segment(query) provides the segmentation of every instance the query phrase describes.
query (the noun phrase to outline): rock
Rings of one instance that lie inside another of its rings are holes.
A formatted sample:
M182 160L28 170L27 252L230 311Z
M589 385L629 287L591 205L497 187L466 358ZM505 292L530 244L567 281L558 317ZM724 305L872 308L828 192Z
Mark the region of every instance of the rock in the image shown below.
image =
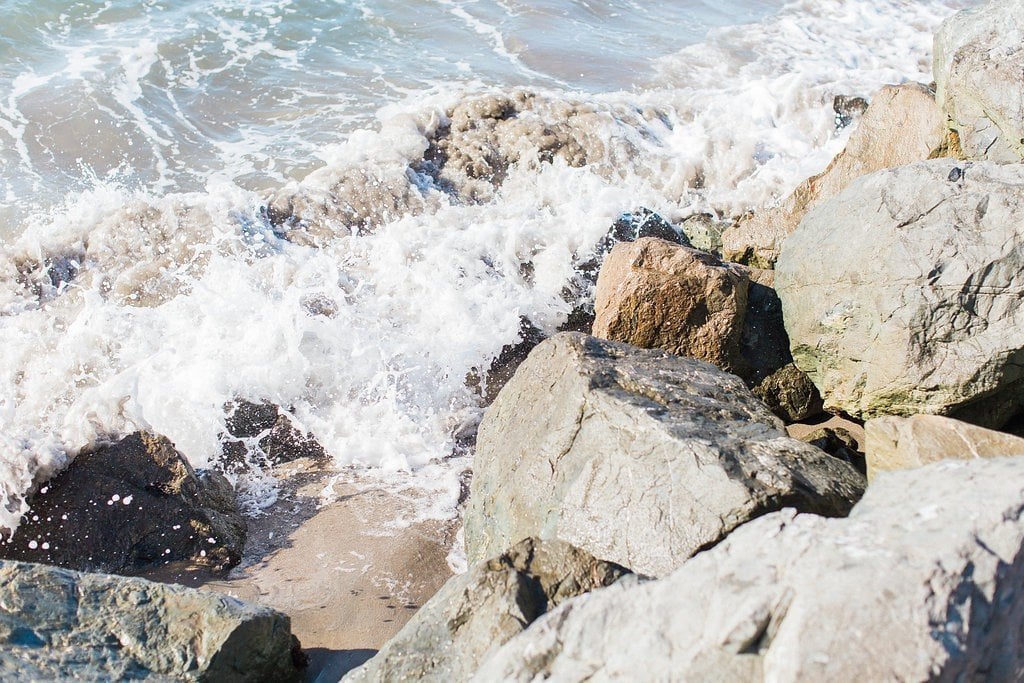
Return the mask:
M698 551L719 541L739 524L786 505L826 515L844 515L860 494L865 481L852 467L784 434L781 423L737 378L703 362L565 332L543 342L529 356L486 413L479 432L469 504L465 516L465 542L471 563L496 555L526 537L563 539L600 558L648 575L664 575Z
M598 279L595 304L594 336L646 348L659 348L675 354L704 360L725 369L731 369L736 363L747 300L748 277L742 270L723 263L714 255L654 238L644 238L635 242L618 244L605 260Z
M676 244L689 245L686 235L679 232L658 214L642 207L635 211L622 214L605 235L594 247L593 256L575 266L576 274L575 281L563 292L566 300L576 303L566 322L558 331L591 332L595 316L593 300L593 292L602 264L615 245L624 242L631 242L647 237L655 237Z
M243 400L238 400L225 406L227 434L222 435L221 440L225 462L236 465L244 465L253 446L259 451L261 464L279 464L306 457L321 461L329 459L327 453L313 435L297 428L294 418L275 404L263 403L258 404Z
M117 573L131 573L176 561L220 569L238 564L245 541L246 524L235 503L234 490L223 476L213 472L197 473L166 438L144 433L134 433L115 443L78 454L66 469L44 484L30 502L30 509L10 540L0 544L1 558L46 563L79 570L94 570Z
M937 89L937 100L945 113L948 125L955 134L960 153L967 159L985 159L1003 163L1020 163L1024 155L1024 88L1021 83L1021 73L1024 68L1024 7L1020 2L998 0L957 13L942 23L934 38L933 68Z
M525 539L498 557L474 566L467 573L451 578L440 591L418 611L411 621L364 666L350 673L344 680L351 683L362 681L466 681L481 662L543 614L570 598L611 584L627 573L622 567L597 560L587 553L562 542Z
M270 609L228 597L178 586L100 574L86 574L40 565L0 560L0 680L138 680L142 679L208 681L301 681L298 661L302 653L290 631L289 617Z
M774 414L787 422L795 422L819 415L822 411L822 399L817 389L805 373L799 370L794 363L790 363L766 378L753 389L753 393L764 401Z
M723 252L726 259L762 268L771 268L778 258L783 240L796 229L804 215L811 209L839 193L856 178L881 169L894 167L929 158L939 153L946 141L942 115L930 90L915 82L898 86L885 86L872 97L872 102L843 150L823 172L805 181L777 207L764 209L743 220L723 233Z
M1014 456L1024 456L1024 439L1013 435L987 429L949 418L931 415L916 415L909 418L883 417L872 419L865 424L866 440L865 452L868 478L873 480L879 472L914 468L947 459L969 459Z
M999 426L1018 410L1024 396L1020 389L1024 375L1024 309L1018 304L1024 283L1024 240L1019 229L1024 219L1024 167L937 159L879 172L854 182L846 191L807 215L799 229L787 240L776 270L776 287L781 298L795 362L810 377L824 397L826 410L865 419L882 415L945 414L988 426Z
M869 104L865 98L857 96L836 95L833 100L833 109L836 115L836 129L844 128L851 124L854 120L858 119L865 113L868 108Z
M1024 458L948 463L880 477L847 519L828 519L787 510L756 519L733 532L724 542L692 559L663 580L643 582L627 578L610 587L564 603L515 637L477 670L475 681L596 680L644 680L719 681L925 681L1017 680L1024 669L1024 648L1019 637L1024 625Z
M696 214L684 220L681 225L681 230L692 247L705 251L720 254L722 247L722 233L734 224L730 221L723 221L710 214Z
M823 427L812 431L798 438L808 443L839 459L849 463L862 473L866 473L867 469L864 453L860 451L856 438L847 430L841 427Z

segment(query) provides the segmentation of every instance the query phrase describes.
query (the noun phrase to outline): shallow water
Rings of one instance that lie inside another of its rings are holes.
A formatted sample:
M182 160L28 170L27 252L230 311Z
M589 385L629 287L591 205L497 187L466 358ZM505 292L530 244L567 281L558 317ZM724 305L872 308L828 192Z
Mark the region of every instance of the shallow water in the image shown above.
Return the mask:
M701 210L728 218L772 201L824 166L845 142L830 105L835 94L868 95L882 83L930 79L931 32L943 18L966 3L959 0L669 3L478 0L421 2L111 2L12 3L0 32L0 215L8 238L0 264L0 526L16 524L26 491L79 449L98 440L145 428L167 435L198 466L217 466L229 400L269 401L290 408L298 426L313 433L336 461L437 486L435 515L449 513L458 492L454 434L481 416L479 389L467 381L519 338L521 317L551 334L577 302L562 293L618 215L644 205L675 221ZM255 472L238 483L253 508L273 501L273 484ZM270 220L284 206L291 221Z

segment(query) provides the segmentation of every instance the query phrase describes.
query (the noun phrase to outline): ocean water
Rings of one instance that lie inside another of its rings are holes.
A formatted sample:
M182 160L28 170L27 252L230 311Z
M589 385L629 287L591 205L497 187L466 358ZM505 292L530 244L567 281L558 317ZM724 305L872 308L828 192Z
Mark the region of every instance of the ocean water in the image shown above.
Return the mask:
M578 287L577 268L619 214L644 206L675 222L700 211L730 219L782 197L840 150L850 130L837 128L831 102L837 94L869 96L880 84L930 79L931 31L969 0L678 0L656 3L627 0L423 0L220 0L67 2L10 0L0 32L0 528L17 525L28 492L83 447L142 428L165 434L198 467L218 466L227 402L242 399L288 407L297 426L314 434L338 465L357 465L396 481L436 487L436 514L451 514L470 454L456 448L456 436L478 422L484 404L474 381L508 344L518 342L522 318L551 334L588 290ZM275 500L254 446L251 471L235 478L248 505L255 510Z

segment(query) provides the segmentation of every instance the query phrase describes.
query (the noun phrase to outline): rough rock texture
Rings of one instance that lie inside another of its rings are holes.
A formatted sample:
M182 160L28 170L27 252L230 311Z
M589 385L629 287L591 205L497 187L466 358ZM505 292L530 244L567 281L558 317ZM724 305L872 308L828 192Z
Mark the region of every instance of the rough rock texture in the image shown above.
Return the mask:
M524 630L541 615L570 598L613 583L628 572L617 565L600 561L564 542L526 539L498 557L477 565L464 574L452 578L372 660L345 677L345 681L466 681L480 664L511 638Z
M864 478L848 465L784 434L781 422L736 378L706 363L565 332L538 345L492 404L481 425L465 529L467 555L472 563L496 555L520 539L532 536L565 540L599 557L647 575L665 575L699 550L719 541L737 525L786 505L826 515L844 515L863 490Z
M225 478L213 472L197 474L166 438L144 433L134 433L118 442L78 454L68 468L43 485L30 502L31 508L10 540L0 544L1 558L46 563L79 570L130 573L172 561L224 569L238 563L245 542L246 524L235 503L234 491Z
M273 404L267 403L258 404L241 400L225 406L228 416L226 422L227 434L222 436L222 447L225 460L229 463L242 464L250 452L256 450L262 456L260 464L278 464L306 457L322 461L328 458L323 448L312 435L297 428L294 420L288 412Z
M777 266L776 287L781 298L795 363L810 376L824 397L826 409L864 419L881 415L948 414L989 426L1000 426L1022 403L1021 381L1024 377L1024 245L1024 166L1000 166L986 162L968 164L939 158L862 177L841 194L810 213L787 241Z
M790 363L766 378L753 389L753 393L764 401L774 414L787 422L794 422L818 415L822 412L822 399L817 389L806 374L797 368L795 364Z
M960 154L969 159L985 159L1006 163L1019 163L1024 157L1024 89L1020 76L1024 68L1024 5L1017 1L997 0L953 15L940 26L934 41L933 70L937 88L937 99L947 118L950 129L955 132Z
M0 679L7 681L42 680L186 680L238 682L247 681L296 681L302 678L295 662L302 654L292 636L288 617L270 609L212 593L138 579L79 573L42 565L0 561Z
M748 280L745 271L723 263L714 255L654 238L644 238L631 243L618 243L603 263L597 284L593 333L597 337L624 342L644 348L659 348L675 354L704 360L725 369L735 366L742 330L747 301Z
M930 158L940 153L945 143L945 128L942 115L931 92L921 84L910 83L897 86L885 86L872 97L872 102L843 150L823 172L805 181L779 206L762 210L722 233L723 252L726 259L770 269L778 258L783 240L793 232L808 211L843 190L854 179L872 172Z
M603 263L616 244L623 242L632 242L647 237L655 237L676 244L690 245L686 235L678 231L660 215L643 207L631 212L623 213L602 238L593 248L593 256L575 265L576 276L563 292L563 296L567 301L576 302L566 322L558 331L576 331L590 333L592 329L595 315L594 304L594 289Z
M1024 456L1024 439L1013 435L987 429L949 418L931 415L917 415L909 418L883 417L870 420L865 424L866 439L865 450L868 479L874 479L880 472L913 468L946 459L969 459L1014 456Z
M788 510L762 517L736 530L724 543L690 560L668 578L651 582L623 581L568 602L539 620L479 668L474 681L588 680L769 681L1018 681L1024 666L1024 590L1024 458L981 461L940 463L918 470L888 474L872 485L848 519L825 519Z
M722 233L734 224L730 221L723 221L710 214L696 214L685 219L680 226L683 233L693 247L705 251L720 254L722 247Z

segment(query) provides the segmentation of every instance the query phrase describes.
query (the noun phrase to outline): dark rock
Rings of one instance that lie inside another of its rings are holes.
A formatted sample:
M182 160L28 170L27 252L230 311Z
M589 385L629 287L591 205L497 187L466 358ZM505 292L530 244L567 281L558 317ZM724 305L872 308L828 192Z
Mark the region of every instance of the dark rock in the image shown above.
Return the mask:
M862 473L867 474L865 454L859 449L857 441L849 431L840 427L825 427L812 431L800 439L822 450L831 455L852 465Z
M212 472L197 473L166 438L144 433L134 433L115 443L78 454L67 468L42 486L30 502L30 509L11 539L0 544L1 558L51 564L78 570L131 573L172 562L222 569L239 563L246 536L246 524L237 507L232 487L222 475Z
M251 446L245 442L255 440L255 445L264 457L267 464L279 464L307 457L317 460L324 460L328 458L326 451L312 435L299 430L288 412L273 404L239 400L225 406L227 434L222 436L222 446L226 463L235 466L244 466Z
M789 340L784 324L782 304L773 286L773 271L750 268L747 272L750 279L747 292L747 302L739 352L743 362L740 374L749 386L756 386L768 377L792 362L789 346Z
M835 121L837 129L844 128L862 115L868 108L868 103L866 99L858 96L836 95L833 101L833 108L836 114Z
M769 376L753 388L753 392L767 404L774 414L788 423L800 421L819 415L823 412L823 401L817 389L809 377L792 363L790 363Z

